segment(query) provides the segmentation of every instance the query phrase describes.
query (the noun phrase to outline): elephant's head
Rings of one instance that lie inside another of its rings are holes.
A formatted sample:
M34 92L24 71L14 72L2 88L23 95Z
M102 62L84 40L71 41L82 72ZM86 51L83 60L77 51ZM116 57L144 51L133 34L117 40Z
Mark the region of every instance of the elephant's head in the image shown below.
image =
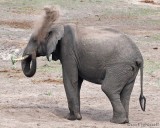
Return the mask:
M29 55L28 56L28 57L21 62L23 72L27 77L31 77L35 74L36 70L36 57L42 56L46 56L48 60L49 58L49 56L54 53L55 50L59 40L63 37L64 31L64 27L61 25L56 25L55 21L56 21L58 17L58 13L56 9L52 7L50 8L45 8L46 15L43 18L43 20L41 24L37 30L33 33L24 51L23 56Z

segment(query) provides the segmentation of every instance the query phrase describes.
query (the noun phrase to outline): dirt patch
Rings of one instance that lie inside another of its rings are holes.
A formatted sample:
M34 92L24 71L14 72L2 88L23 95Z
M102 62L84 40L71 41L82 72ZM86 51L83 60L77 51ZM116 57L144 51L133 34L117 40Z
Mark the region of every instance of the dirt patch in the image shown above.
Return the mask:
M56 79L46 78L48 79L40 80L33 80L31 81L35 84L42 83L50 83L63 84L63 80L61 79Z
M0 73L9 73L7 72L12 73L20 73L22 71L18 69L10 69L12 70L6 69L2 69L4 70L0 70Z
M0 70L0 73L5 73L9 71L5 69L6 70Z
M22 71L18 69L4 69L0 70L0 75L2 75L6 77L7 78L19 78L17 79L22 78L22 76L22 74L21 76Z
M144 0L140 2L149 3L155 3L154 0Z
M13 21L9 21L3 20L5 21L1 20L0 23L0 25L6 25L11 27L14 28L28 29L29 29L33 27L33 22L29 21L17 21L11 20Z
M160 1L158 0L126 0L127 2L138 5L144 6L155 7L159 7L160 5Z
M143 3L148 3L154 5L160 5L160 3L153 0L142 0L144 1L139 1Z

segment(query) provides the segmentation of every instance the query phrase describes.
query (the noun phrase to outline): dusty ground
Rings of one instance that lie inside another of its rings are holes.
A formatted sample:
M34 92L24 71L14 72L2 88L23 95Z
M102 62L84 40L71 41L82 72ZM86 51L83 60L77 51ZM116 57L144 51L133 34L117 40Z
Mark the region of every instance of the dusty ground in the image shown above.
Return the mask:
M78 1L70 0L66 2L62 0L58 1L47 0L46 3L41 0L20 1L16 0L0 0L0 70L0 128L78 128L113 128L120 127L124 128L131 127L160 128L160 56L160 16L160 10L159 5L160 1L157 0L154 4L148 4L132 0L76 0ZM130 124L117 125L109 122L109 121L112 116L112 108L109 101L101 89L100 85L95 85L85 81L83 84L81 94L81 111L83 118L81 121L69 121L64 118L68 112L67 102L62 81L61 68L59 62L47 62L46 58L38 58L38 69L36 75L32 78L27 78L22 74L20 63L17 63L14 68L11 64L10 59L11 55L16 55L21 54L32 32L33 21L42 13L42 7L46 4L52 4L59 4L63 8L61 21L70 22L76 22L83 25L106 26L114 28L127 34L134 40L140 49L144 57L145 62L144 71L144 92L147 99L147 105L146 112L141 111L138 99L139 98L140 90L139 75L138 77L131 97L130 108Z

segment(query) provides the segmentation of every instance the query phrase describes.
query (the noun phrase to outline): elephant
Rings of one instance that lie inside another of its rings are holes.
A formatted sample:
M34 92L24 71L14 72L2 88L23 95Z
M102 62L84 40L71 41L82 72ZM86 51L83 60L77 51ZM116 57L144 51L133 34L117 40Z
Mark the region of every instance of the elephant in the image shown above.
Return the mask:
M108 98L113 108L113 116L110 121L113 123L118 123L120 124L129 122L129 103L131 94L135 81L137 74L140 69L140 81L141 85L140 104L142 110L145 111L146 99L143 94L143 67L144 63L143 58L140 51L134 42L126 35L118 31L111 28L103 27L85 26L79 25L72 23L56 23L55 18L51 18L51 17L55 15L48 16L49 21L46 20L47 16L45 16L43 24L41 28L37 31L33 32L27 45L23 53L23 57L27 55L28 57L22 60L21 64L23 72L27 77L31 77L35 74L36 70L37 64L36 58L42 56L46 56L49 61L52 54L52 61L60 60L62 67L63 81L67 99L68 103L69 113L67 116L67 119L72 120L81 120L82 118L80 111L80 92L82 83L84 80L101 85L101 88ZM46 11L46 15L54 11ZM53 23L49 24L50 21Z

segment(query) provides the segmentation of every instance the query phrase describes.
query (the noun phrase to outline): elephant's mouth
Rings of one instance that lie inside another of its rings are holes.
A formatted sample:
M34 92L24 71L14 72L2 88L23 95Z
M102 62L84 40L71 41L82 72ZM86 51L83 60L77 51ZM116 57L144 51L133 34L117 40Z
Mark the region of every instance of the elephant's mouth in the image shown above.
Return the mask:
M34 52L32 55L28 55L30 56L25 59L21 61L21 64L24 75L28 77L32 77L36 72L37 65L36 62L36 55ZM25 56L24 54L23 56Z

